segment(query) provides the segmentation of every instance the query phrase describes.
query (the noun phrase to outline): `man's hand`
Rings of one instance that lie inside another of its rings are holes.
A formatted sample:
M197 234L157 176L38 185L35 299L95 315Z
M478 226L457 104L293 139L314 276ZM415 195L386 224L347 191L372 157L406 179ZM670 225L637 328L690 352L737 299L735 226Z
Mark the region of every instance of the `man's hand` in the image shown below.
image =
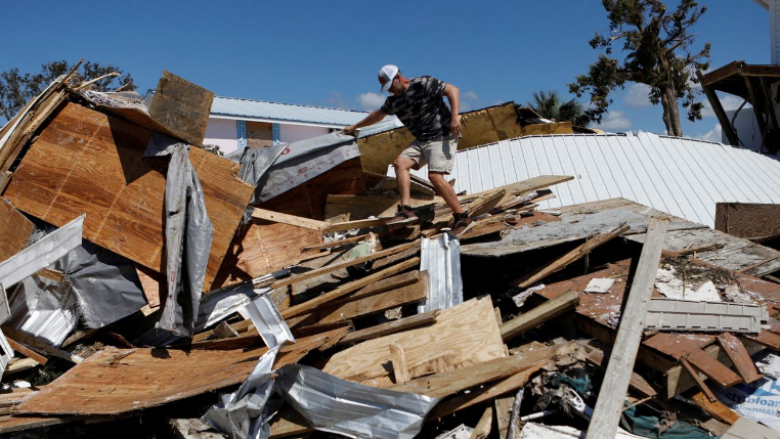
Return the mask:
M355 125L351 125L343 128L343 133L346 135L353 135L356 131L356 127Z
M457 138L461 136L462 134L462 128L460 122L460 115L454 115L451 120L451 134L453 138Z

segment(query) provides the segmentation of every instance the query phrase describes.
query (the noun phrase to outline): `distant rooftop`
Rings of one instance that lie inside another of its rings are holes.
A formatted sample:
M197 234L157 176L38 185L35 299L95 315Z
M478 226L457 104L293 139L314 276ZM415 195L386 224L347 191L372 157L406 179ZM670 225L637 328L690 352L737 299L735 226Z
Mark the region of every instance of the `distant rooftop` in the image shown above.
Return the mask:
M353 124L365 118L368 112L334 108L272 102L248 99L215 96L210 113L215 118L238 119L265 122L282 122L338 128Z

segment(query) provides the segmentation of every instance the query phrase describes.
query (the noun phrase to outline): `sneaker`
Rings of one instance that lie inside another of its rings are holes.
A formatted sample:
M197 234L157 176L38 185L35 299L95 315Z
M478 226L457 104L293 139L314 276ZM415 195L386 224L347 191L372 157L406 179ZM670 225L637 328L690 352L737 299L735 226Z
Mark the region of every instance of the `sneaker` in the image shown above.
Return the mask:
M419 219L410 206L399 205L397 213L393 218L386 222L386 225L395 225L408 224L416 222Z
M472 219L468 217L468 214L464 212L465 213L457 213L453 215L453 225L450 231L456 236L460 236L468 231L473 227L475 223Z

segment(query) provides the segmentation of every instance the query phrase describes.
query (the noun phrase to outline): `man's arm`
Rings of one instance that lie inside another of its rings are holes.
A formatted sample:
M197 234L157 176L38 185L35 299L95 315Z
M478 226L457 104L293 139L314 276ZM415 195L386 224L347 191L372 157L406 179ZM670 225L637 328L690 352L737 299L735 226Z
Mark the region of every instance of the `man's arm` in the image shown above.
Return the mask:
M451 112L451 135L456 138L462 135L462 130L460 122L459 107L459 89L451 84L447 84L442 92L449 100Z
M353 125L348 126L343 129L344 134L352 134L356 130L363 127L372 125L381 121L386 115L379 109L372 112L365 118L359 122Z

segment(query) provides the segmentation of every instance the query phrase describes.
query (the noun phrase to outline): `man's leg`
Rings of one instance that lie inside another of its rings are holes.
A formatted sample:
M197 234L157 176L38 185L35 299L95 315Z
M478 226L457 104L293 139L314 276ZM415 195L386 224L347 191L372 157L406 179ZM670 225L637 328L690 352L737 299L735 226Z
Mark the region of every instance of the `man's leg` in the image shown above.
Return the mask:
M452 209L453 213L462 213L463 211L456 193L453 188L446 180L445 176L446 174L438 172L429 172L428 178L433 185L440 196L444 199L448 206ZM400 179L399 181L399 188L400 186Z
M400 196L400 204L403 206L407 206L411 204L410 189L411 183L410 172L409 170L417 164L415 161L409 158L398 156L393 163L395 170L398 189Z

